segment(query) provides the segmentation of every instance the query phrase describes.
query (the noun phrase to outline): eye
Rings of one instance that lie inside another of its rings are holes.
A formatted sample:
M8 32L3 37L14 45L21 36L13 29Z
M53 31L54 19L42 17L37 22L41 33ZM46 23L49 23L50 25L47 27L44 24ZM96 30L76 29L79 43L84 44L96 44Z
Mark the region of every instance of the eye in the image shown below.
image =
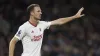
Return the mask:
M36 11L39 12L41 12L41 10Z
M39 10L36 12L41 12Z

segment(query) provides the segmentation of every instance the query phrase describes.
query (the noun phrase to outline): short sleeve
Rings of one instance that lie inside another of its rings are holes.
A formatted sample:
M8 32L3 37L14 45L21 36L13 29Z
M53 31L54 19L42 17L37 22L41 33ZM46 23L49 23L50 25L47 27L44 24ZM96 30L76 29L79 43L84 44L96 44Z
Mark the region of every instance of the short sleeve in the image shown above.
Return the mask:
M49 22L43 21L44 30L45 29L49 29L50 25L51 25L51 22Z
M25 28L23 27L19 27L19 28L16 34L15 33L15 37L19 39L20 41L25 35Z

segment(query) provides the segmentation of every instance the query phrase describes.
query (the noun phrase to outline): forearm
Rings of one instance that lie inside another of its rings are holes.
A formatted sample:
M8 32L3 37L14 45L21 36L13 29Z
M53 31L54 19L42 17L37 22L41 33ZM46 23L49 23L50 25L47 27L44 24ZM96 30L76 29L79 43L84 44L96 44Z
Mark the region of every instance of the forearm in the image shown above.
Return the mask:
M69 22L77 18L78 17L72 16L71 17L59 18L58 20L60 24L61 25Z
M71 21L77 18L76 16L72 16L70 17L60 18L56 20L52 21L52 25L61 25Z

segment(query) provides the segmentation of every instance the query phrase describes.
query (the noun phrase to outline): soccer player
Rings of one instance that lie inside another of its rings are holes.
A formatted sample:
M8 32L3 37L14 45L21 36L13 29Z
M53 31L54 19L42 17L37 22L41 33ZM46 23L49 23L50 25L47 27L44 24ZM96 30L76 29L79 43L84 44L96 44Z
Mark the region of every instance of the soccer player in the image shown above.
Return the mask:
M21 56L41 56L41 52L39 51L41 51L41 47L43 38L43 34L45 29L50 29L48 28L52 25L61 25L67 23L72 20L77 19L75 18L79 18L85 15L80 13L85 9L83 7L73 16L70 17L60 18L59 19L47 22L45 21L40 21L42 13L41 10L40 6L37 4L32 4L27 7L27 11L28 11L30 16L29 20L20 26L17 32L14 36L10 42L9 47L9 56L14 56L15 43L16 44L20 39L22 42L23 48L23 52Z

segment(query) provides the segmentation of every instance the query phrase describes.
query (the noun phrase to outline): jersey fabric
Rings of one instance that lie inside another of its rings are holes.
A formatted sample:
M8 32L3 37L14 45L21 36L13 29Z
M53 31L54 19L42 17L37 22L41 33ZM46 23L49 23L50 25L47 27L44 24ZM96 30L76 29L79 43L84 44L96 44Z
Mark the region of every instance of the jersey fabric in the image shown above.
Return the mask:
M21 56L41 56L41 55L40 52L41 54L41 49L43 37L44 30L49 28L49 27L51 24L51 22L42 21L38 21L40 22L36 25L38 26L35 26L28 21L26 22L22 25L20 26L16 34L15 33L15 37L22 41L23 48L23 52Z

